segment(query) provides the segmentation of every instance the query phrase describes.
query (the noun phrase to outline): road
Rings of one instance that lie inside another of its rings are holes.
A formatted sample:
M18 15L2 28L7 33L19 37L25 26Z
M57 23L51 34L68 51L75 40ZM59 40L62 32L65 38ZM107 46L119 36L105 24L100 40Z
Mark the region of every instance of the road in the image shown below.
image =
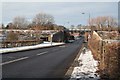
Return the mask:
M78 51L79 51L82 45L84 37L80 39L75 41L76 42L66 44L64 45L48 48L38 49L26 51L12 53L4 54L2 56L2 63L0 65L2 65L2 74L3 80L5 79L3 78L64 78L64 76L66 72L72 63L76 56Z

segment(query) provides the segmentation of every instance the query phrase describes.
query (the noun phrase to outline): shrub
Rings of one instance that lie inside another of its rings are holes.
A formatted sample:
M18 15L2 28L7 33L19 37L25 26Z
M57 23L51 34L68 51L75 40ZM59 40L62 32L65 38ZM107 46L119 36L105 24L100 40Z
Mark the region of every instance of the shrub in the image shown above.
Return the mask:
M6 41L7 40L11 41L18 40L18 34L13 32L14 31L12 31L8 33Z

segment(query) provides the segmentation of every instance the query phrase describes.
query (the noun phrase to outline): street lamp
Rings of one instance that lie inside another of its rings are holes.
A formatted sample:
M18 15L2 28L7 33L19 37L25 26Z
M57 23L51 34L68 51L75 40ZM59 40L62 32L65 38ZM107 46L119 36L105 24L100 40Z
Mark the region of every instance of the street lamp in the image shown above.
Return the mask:
M90 27L90 13L86 13L88 14L88 20L89 18L88 24L88 28L89 26L91 29L92 30L92 28ZM84 36L85 34L85 27L84 29ZM87 14L83 12L82 14ZM88 42L88 37L86 37L87 39ZM92 32L92 31L91 31L91 32Z
M86 13L88 14L89 23L88 23L90 27L90 13ZM83 12L82 14L87 14Z

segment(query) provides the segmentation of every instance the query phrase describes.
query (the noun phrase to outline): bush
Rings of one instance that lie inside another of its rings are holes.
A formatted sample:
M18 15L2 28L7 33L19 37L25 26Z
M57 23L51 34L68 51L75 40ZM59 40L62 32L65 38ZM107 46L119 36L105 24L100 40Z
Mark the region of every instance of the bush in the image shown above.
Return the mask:
M119 55L120 49L120 43L116 42L112 42L114 43L110 43L106 44L105 48L106 52L105 55L106 53L105 58L105 60L106 68L108 72L107 73L109 74L110 78L119 78L120 74L119 65L120 67L119 63L120 65L120 53Z
M88 44L93 54L94 58L100 61L99 65L98 68L99 66L100 75L103 77L104 74L111 79L115 78L113 79L116 80L120 80L118 79L120 76L120 68L119 70L120 62L120 53L119 55L120 49L120 43L119 41L117 42L118 41L112 42L113 41L109 42L107 40L107 42L100 40L99 39L94 33L93 36L88 40Z
M18 40L18 34L13 32L13 31L9 32L7 35L7 39L5 39L11 41Z

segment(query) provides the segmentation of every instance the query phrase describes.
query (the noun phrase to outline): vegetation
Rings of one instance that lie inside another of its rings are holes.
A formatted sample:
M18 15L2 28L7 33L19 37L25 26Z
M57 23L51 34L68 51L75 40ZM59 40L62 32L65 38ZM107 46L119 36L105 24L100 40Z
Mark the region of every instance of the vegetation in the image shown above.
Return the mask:
M113 43L108 43L108 44L106 44L105 49L106 50L106 55L105 55L105 68L107 72L106 72L110 78L116 78L116 80L117 80L117 79L119 80L120 79L119 75L120 76L120 70L119 70L119 66L120 66L120 54L119 53L120 52L120 42L113 42ZM118 79L119 78L119 79Z
M93 34L91 38L88 39L88 45L92 51L95 59L98 59L96 60L100 61L101 57L100 58L101 48L102 44L101 46L102 41L99 39L97 35ZM86 35L87 35L87 34L86 33Z
M14 16L13 22L12 22L16 29L26 29L28 24L28 22L25 17L17 16L15 18Z
M7 35L7 39L5 40L14 41L18 40L19 36L18 37L18 33L15 33L13 31L9 32L9 34Z
M101 31L99 31L97 32L102 39L109 39L116 40L120 40L120 33L117 31L109 31L111 32L105 31L107 32Z
M118 25L117 27L118 23L117 25L117 20L114 18L110 16L98 16L100 17L92 18L91 17L89 24L90 22L91 27L95 30L103 30L101 31L105 30L109 31L114 30L118 30Z
M54 22L54 17L52 15L44 13L40 13L36 14L36 15L33 19L33 23L35 23L37 25L42 25L40 26L44 25L43 26L47 24L53 24Z
M96 59L100 62L99 65L99 71L98 71L102 79L103 78L107 78L116 80L120 80L118 79L120 75L119 65L120 67L120 59L119 55L120 57L119 51L120 53L120 44L119 40L115 41L112 41L112 38L111 40L109 39L111 41L104 41L104 39L102 40L101 41L102 37L98 36L95 34L93 34L91 38L88 40L88 44L93 53L95 59ZM115 36L114 34L113 38Z
M61 26L59 26L53 23L56 21L54 21L54 17L52 15L44 13L40 13L36 14L37 15L33 18L32 22L29 22L25 17L19 16L14 17L12 22L7 24L6 29L26 29L41 30L61 30Z

